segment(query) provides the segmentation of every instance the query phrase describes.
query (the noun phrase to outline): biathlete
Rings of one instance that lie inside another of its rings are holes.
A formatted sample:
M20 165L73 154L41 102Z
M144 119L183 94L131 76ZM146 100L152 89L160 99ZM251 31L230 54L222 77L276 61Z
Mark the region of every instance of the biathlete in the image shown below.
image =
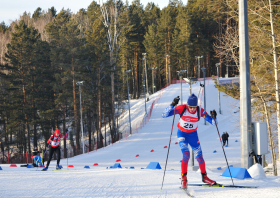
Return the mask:
M60 145L59 147L60 139L62 138L67 139L68 137L68 131L65 132L65 135L60 134L60 130L58 129L56 129L54 135L51 135L51 136L47 142L47 143L51 145L50 150L49 158L46 166L43 170L43 171L47 171L54 152L56 151L58 155L58 156L57 162L56 169L61 169L59 165L61 152L60 151Z
M174 107L175 109L175 114L180 114L180 119L177 125L178 129L177 135L179 142L180 147L183 155L183 158L181 163L182 181L182 189L187 188L187 177L188 163L190 156L190 152L188 148L189 143L193 151L196 159L197 159L202 176L202 182L212 185L217 183L216 182L208 178L206 171L206 167L197 133L198 123L201 116L208 122L213 125L215 125L215 120L217 114L215 110L211 111L211 118L204 109L197 106L198 100L196 96L193 93L188 99L187 104L175 106L177 105L180 99L179 96L174 99L170 106L168 106L162 114L162 118L168 117L174 115Z

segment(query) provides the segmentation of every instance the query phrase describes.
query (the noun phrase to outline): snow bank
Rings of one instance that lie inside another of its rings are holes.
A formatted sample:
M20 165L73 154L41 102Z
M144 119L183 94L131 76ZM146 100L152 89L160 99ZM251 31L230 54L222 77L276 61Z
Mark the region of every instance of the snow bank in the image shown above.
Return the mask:
M266 177L264 170L260 164L255 164L249 168L248 171L252 178L256 180L261 179L265 179Z

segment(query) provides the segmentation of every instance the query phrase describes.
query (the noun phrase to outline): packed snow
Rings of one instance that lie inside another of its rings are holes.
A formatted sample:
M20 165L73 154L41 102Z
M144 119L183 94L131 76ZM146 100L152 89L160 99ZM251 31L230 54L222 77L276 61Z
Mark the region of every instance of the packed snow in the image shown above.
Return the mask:
M23 197L137 197L184 197L188 196L180 189L180 162L182 155L176 137L177 129L176 125L180 117L176 115L169 154L162 191L160 192L162 184L168 148L163 147L168 146L172 127L173 116L166 118L161 117L162 112L172 102L173 98L180 95L180 84L174 84L163 90L150 95L150 100L147 104L148 110L156 98L160 97L159 101L154 105L150 120L143 128L117 143L95 151L66 159L62 159L60 164L64 167L65 171L55 171L56 161L52 161L48 171L43 171L39 168L12 167L8 164L1 164L0 177L0 198ZM255 165L248 170L254 179L232 179L235 185L255 186L259 188L214 188L189 186L189 191L196 197L230 198L234 197L247 198L280 197L280 177L265 175L262 166ZM199 122L198 133L209 178L223 184L232 185L231 177L220 177L227 167L216 127L209 124L205 126L203 117ZM234 167L240 167L240 140L239 117L239 101L221 93L221 101L222 115L218 113L218 126L220 134L226 131L229 133L229 146L225 147L228 163ZM206 95L207 113L214 109L218 112L218 92L212 80L207 80ZM132 102L131 112L132 124L144 117L144 99ZM191 170L189 161L188 182L192 184L202 183L200 171ZM189 93L189 85L183 83L183 103L185 103ZM162 169L153 170L146 168L150 162L159 162ZM193 93L198 94L200 87L198 83L192 85ZM122 168L110 168L118 159ZM75 166L67 169L67 165ZM83 168L88 165L90 169ZM122 118L127 120L127 115ZM198 165L195 159L195 167ZM98 166L92 165L98 162Z

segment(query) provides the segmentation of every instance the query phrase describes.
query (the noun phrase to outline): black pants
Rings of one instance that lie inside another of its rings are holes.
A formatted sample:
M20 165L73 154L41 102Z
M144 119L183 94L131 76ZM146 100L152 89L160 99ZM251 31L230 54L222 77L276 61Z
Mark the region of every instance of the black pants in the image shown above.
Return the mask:
M55 151L57 152L58 157L57 161L57 165L59 165L61 152L60 151L60 146L54 148L52 147L51 146L50 151L49 158L47 164L47 168L49 166L50 162Z

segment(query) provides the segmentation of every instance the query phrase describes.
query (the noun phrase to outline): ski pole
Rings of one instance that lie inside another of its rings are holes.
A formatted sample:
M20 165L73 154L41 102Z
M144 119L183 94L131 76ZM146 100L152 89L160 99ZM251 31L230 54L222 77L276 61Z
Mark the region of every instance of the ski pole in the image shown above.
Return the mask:
M160 192L162 192L162 191L164 180L166 168L168 159L169 151L171 143L171 140L173 129L175 117L175 115L176 105L174 108L174 113L172 127L171 131L169 144L167 156L166 161L164 172L162 184Z
M204 85L200 83L200 87L198 95L198 99L199 98L200 92L202 87L204 87Z
M231 173L227 159L224 149L223 144L222 146L222 141L220 135L216 121L216 119L214 119L217 130L219 137L222 147L223 152L225 157L228 168L231 178L233 185L234 187L234 184Z

